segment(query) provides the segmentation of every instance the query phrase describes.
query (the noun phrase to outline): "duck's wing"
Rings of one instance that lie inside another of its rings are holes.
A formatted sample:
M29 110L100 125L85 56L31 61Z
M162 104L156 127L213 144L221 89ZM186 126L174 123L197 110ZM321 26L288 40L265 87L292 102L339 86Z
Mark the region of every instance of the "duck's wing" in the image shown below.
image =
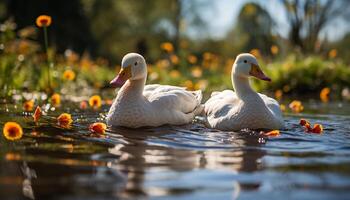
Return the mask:
M263 100L265 103L265 104L276 117L281 118L282 118L282 113L280 108L280 104L274 99L263 94L258 93L260 94L259 95Z
M231 90L225 90L225 91L213 93L209 99L205 104L204 107L204 111L206 115L208 124L213 128L227 129L229 126L233 125L231 119L235 117L235 116L239 110L240 105L240 101L236 94L236 93Z
M196 107L200 105L202 98L202 91L187 91L185 88L181 87L166 85L158 85L156 86L149 86L145 92L144 90L144 95L153 106L158 109L166 109L183 112L184 113L189 113L194 111Z

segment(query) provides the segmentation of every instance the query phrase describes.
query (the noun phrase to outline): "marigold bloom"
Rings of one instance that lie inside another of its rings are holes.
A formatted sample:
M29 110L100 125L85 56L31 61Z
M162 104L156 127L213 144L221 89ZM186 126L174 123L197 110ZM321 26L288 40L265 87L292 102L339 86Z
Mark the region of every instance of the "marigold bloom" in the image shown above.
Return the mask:
M192 68L191 73L193 77L198 78L202 76L202 69L200 67L196 66Z
M254 55L256 58L260 58L261 57L261 53L260 53L259 49L252 49L250 52L250 54Z
M272 137L276 137L280 135L280 131L278 130L274 130L270 131L266 133L262 134L265 136Z
M170 58L171 62L176 65L177 64L179 63L179 59L178 56L174 55L171 55Z
M190 64L194 64L197 63L197 59L198 60L196 56L192 55L189 55L187 58L187 59Z
M279 50L278 46L274 45L272 45L270 49L272 54L274 55L278 54Z
M283 91L279 89L275 91L275 97L277 100L281 100L283 96Z
M106 129L107 129L107 125L105 123L97 122L95 123L94 123L89 126L89 130L93 133L102 134L104 134Z
M337 55L337 50L336 49L332 49L331 52L330 50L328 54L329 58L335 58Z
M300 119L299 124L302 126L306 126L304 125L309 124L309 122L305 119Z
M329 89L331 88L326 87L322 89L320 93L320 98L322 102L328 102L329 100L329 95L331 90Z
M97 108L101 107L101 101L102 101L100 96L99 95L95 95L91 97L90 96L89 103L90 107Z
M42 111L40 107L38 106L37 106L35 111L33 115L34 121L34 122L38 122L42 115Z
M293 101L289 104L289 107L293 112L298 113L302 111L303 111L304 108L301 102L302 101L295 100Z
M314 126L311 130L310 132L319 134L323 132L323 126L320 124L314 124Z
M14 122L6 122L3 128L3 134L6 139L12 141L20 139L23 135L23 131L21 126L18 123Z
M51 97L51 103L53 106L57 106L60 105L61 99L60 95L56 93L54 93Z
M162 43L160 47L162 47L160 48L168 52L173 52L174 48L172 44L173 43L167 42L163 42L165 43Z
M178 70L171 70L169 74L171 78L175 78L173 79L179 78L181 74L180 73Z
M41 15L36 18L36 23L38 27L47 27L51 25L52 20L50 16L46 15Z
M72 80L74 80L75 76L75 72L72 70L65 70L63 74L63 79L71 81Z
M28 112L33 110L34 104L34 100L27 100L29 101L25 101L23 105L23 109Z
M72 123L73 120L72 119L71 115L67 113L63 113L58 117L57 118L58 123L63 125L67 125L71 123Z
M80 109L84 109L83 110L87 108L88 105L86 101L82 101L81 103L80 101Z

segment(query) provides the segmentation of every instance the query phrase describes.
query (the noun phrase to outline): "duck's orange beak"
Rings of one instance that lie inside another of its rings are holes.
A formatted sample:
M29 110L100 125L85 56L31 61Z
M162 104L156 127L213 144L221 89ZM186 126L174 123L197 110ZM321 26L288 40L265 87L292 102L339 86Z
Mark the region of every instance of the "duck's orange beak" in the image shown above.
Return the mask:
M121 68L120 72L118 74L110 83L111 86L114 87L122 87L125 83L131 76L131 67L130 65L124 68Z
M250 75L262 80L267 81L271 81L271 79L265 75L258 65L251 63L251 69L249 73Z

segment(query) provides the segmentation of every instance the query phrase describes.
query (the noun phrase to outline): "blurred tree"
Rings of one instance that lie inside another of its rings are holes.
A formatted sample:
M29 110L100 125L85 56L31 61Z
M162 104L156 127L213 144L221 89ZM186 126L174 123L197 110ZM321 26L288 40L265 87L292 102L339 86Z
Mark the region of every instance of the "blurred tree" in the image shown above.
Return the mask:
M37 16L44 14L51 15L53 22L49 29L50 39L53 44L57 47L58 51L63 51L68 48L70 48L78 52L82 52L87 50L93 53L96 46L96 42L92 36L86 16L84 14L80 0L37 0L33 1L21 0L5 0L6 8L6 12L2 19L3 20L13 17L17 25L17 30L29 26L35 26L35 21Z
M275 39L274 32L275 23L267 11L258 4L254 3L246 3L242 8L238 16L237 22L235 27L228 34L227 38L230 42L229 43L232 48L238 49L242 51L248 52L252 49L258 49L265 54L269 54L271 46L275 43Z
M331 0L281 0L286 10L290 26L291 26L289 37L291 44L295 47L301 48L301 50L306 51L314 51L319 48L318 45L319 35L322 29L326 27L329 23L341 17L345 17L349 15L349 11L350 1L346 0L339 0L335 1Z

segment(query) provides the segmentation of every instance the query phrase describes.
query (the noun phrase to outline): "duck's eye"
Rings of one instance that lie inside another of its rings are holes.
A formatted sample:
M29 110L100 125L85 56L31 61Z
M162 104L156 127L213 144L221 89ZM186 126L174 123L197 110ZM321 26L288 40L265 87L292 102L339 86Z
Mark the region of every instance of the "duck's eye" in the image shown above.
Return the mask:
M136 66L138 63L139 62L135 62L134 65Z
M247 63L247 60L244 60L244 63Z

